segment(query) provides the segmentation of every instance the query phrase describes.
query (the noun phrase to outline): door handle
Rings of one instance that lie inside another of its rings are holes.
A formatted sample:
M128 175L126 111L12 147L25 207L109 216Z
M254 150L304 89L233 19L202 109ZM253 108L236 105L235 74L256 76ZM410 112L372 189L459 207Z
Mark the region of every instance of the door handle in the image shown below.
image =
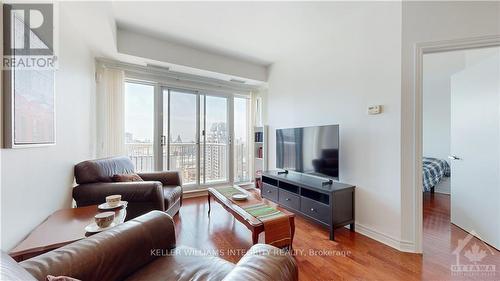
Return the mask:
M456 156L457 155L449 155L448 158L452 160L461 160L461 158Z

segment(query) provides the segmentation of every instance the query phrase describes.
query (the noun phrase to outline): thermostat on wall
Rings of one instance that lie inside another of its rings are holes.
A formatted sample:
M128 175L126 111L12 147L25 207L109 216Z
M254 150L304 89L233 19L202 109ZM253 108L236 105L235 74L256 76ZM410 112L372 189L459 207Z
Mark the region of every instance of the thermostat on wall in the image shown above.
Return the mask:
M380 105L372 105L374 106L369 106L368 109L368 113L369 115L373 115L380 114L382 111L382 106Z

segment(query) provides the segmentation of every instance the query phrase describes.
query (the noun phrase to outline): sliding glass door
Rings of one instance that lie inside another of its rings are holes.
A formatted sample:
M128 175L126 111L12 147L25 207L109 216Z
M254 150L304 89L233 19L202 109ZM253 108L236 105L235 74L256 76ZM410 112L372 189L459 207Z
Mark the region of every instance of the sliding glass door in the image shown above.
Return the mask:
M202 126L203 144L203 153L202 157L203 169L203 183L205 184L225 182L229 182L229 139L230 133L228 119L228 97L203 96L204 104L204 118Z
M168 120L168 131L164 132L167 137L168 162L167 169L181 171L184 184L199 184L199 151L198 118L198 108L199 96L195 93L185 92L174 90L167 90L169 93L169 109L168 114L163 116Z
M125 85L125 94L124 99L125 107L124 111L125 115L125 142L126 152L133 162L135 166L136 171L150 171L154 170L155 157L153 145L154 141L154 97L155 89L154 85L143 83L131 83L127 82Z
M230 95L218 95L172 88L151 84L132 81L126 83L125 105L126 125L126 142L128 154L134 162L137 171L177 170L181 172L186 190L195 189L203 186L250 181L250 150L249 99Z
M207 184L225 183L229 182L229 139L230 133L228 121L228 97L204 95L200 93L166 88L162 88L162 128L161 137L162 147L161 151L162 157L161 167L165 170L177 170L182 173L183 183L194 187Z
M238 97L234 97L234 145L233 143L234 151L234 182L250 182L250 176L251 164L250 155L250 148L249 144L251 143L250 136L250 101L248 98Z

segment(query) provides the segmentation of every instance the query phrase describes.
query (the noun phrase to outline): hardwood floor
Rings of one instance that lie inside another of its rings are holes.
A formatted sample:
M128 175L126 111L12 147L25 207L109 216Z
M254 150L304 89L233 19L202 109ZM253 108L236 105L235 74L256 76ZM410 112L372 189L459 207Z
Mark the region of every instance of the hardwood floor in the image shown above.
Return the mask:
M424 198L424 212L425 246L423 255L403 253L360 234L351 232L347 229L336 229L336 241L329 241L328 236L328 230L306 220L299 216L296 217L296 231L293 245L299 267L300 280L463 280L468 279L451 275L450 267L456 260L452 252L456 247L458 239L462 239L466 236L465 232L449 223L449 196L437 194L431 197L426 194ZM210 219L207 214L208 208L206 197L185 199L179 215L175 217L178 244L211 251L216 250L222 258L236 263L251 245L251 232L235 219L217 203L213 203ZM496 251L494 256L489 256L484 259L489 264L494 264L500 270L500 252ZM467 280L500 280L500 271L497 271L495 276L472 276ZM263 241L262 234L259 241Z
M459 240L467 239L468 233L455 225L450 223L450 195L437 193L433 194L424 192L424 243L423 266L422 270L425 280L500 280L500 252L482 242L473 236L459 256L459 264L466 265L475 263L469 261L464 255L467 250L471 250L471 246L476 245L480 247L478 251L484 251L486 256L476 264L481 265L495 265L497 270L492 273L484 272L478 272L466 274L460 271L453 276L450 267L457 264L457 257L453 252L458 248Z

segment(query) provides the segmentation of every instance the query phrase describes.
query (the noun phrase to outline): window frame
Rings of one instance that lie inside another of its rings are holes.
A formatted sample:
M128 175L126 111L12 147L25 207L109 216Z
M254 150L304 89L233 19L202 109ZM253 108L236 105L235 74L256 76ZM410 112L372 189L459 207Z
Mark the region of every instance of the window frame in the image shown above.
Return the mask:
M153 127L154 135L153 146L154 160L154 171L163 171L163 147L161 144L161 136L166 135L167 157L167 169L170 169L169 164L169 157L170 141L168 136L170 133L170 124L167 125L167 134L163 133L164 125L163 111L164 101L164 90L168 91L168 96L170 96L170 91L173 90L185 93L191 93L196 95L197 99L196 133L197 151L197 179L196 183L185 184L186 190L200 191L212 186L231 185L238 183L249 183L253 180L251 176L252 172L251 162L252 160L251 146L250 148L252 131L251 121L251 97L250 92L246 94L235 91L219 91L194 87L179 87L158 79L147 79L147 76L128 73L126 71L125 83L133 83L154 86L154 123ZM205 168L205 164L201 165L201 145L206 146L206 136L201 136L200 131L202 125L206 130L206 96L222 97L227 99L228 144L227 153L228 153L227 162L227 180L207 183L201 177L206 178L206 172L201 170ZM247 128L248 156L249 165L248 167L249 179L241 182L235 182L235 171L234 167L235 147L233 142L234 138L234 97L247 99ZM168 114L170 114L170 100L168 100ZM200 116L201 107L203 107L203 116ZM168 122L170 122L170 118L167 118ZM203 105L201 103L203 96Z

